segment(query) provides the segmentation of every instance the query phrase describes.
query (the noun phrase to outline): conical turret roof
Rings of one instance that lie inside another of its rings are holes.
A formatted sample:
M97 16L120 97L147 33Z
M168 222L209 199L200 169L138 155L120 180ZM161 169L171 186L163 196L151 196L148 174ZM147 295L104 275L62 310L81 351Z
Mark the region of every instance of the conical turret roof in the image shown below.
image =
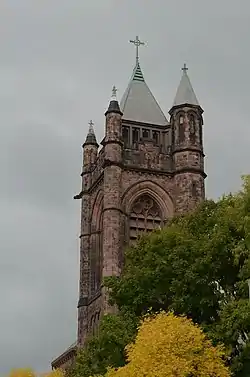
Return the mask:
M182 68L183 72L179 86L174 100L173 107L182 105L187 104L192 105L199 106L199 103L196 96L192 86L191 82L187 73L188 68L187 70L186 64L184 64L184 68Z
M98 145L95 134L93 126L93 122L91 120L89 123L89 128L84 145L94 145L98 146Z
M112 90L112 94L108 109L105 114L105 116L109 113L118 113L122 115L119 104L117 100L116 94L117 90L115 86L113 86Z
M121 100L120 104L120 108L123 114L123 119L128 120L158 125L167 125L168 123L167 119L146 83L140 67L139 61L137 61L130 81L126 90Z

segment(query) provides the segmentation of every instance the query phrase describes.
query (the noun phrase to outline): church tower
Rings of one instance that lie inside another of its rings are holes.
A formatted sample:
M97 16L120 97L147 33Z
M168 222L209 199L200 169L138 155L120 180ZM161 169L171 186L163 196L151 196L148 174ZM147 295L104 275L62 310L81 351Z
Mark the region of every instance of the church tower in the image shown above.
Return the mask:
M137 36L132 42L136 47L136 63L127 88L120 102L116 99L116 87L112 91L112 96L105 115L105 135L99 150L91 120L83 151L82 190L74 199L81 199L80 266L79 299L78 304L78 330L77 343L51 364L54 368L63 367L75 353L77 348L83 346L88 336L96 332L101 315L115 310L108 305L108 299L102 283L104 277L120 274L123 266L124 250L127 245L135 242L140 232L149 232L156 228L165 226L173 215L191 210L205 197L204 186L204 162L202 130L203 126L202 109L199 104L184 66L183 73L170 114L169 122L146 83L138 58L138 48L142 43Z

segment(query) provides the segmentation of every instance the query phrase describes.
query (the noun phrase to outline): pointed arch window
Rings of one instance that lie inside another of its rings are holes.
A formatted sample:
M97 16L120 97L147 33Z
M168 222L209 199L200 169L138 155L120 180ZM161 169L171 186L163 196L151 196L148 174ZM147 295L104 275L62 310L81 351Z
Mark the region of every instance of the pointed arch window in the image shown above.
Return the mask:
M179 138L179 142L181 143L185 141L185 131L184 116L185 115L181 114L179 116L178 124Z
M193 114L190 114L189 116L189 120L190 134L193 135L195 134L195 118Z
M196 116L192 113L188 115L189 123L189 130L190 140L191 144L196 144Z
M144 194L137 199L133 204L131 210L129 220L129 237L132 242L137 238L140 233L145 232L150 232L154 230L163 226L162 213L158 205L154 199L150 195Z
M102 256L103 234L103 211L101 211L101 213L97 230L91 234L90 239L90 249L91 247L90 256L90 263L91 283L91 295L93 295L100 290L102 281L102 262L103 254Z

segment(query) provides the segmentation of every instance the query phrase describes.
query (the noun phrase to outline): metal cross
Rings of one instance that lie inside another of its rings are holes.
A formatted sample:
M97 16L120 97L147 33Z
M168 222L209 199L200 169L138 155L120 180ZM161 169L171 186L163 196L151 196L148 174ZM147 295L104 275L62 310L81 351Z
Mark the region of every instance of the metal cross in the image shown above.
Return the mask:
M182 67L183 72L187 72L188 70L186 63L184 63L183 69Z
M141 45L145 45L145 43L141 41L140 41L138 36L136 36L135 40L130 40L130 43L133 43L136 47L136 61L140 60L139 59L139 48Z
M91 134L92 133L93 135L94 131L93 124L94 126L94 124L92 120L90 120L88 124L89 124L89 133Z
M113 85L112 92L112 99L115 100L116 100L116 98L117 88L114 86Z

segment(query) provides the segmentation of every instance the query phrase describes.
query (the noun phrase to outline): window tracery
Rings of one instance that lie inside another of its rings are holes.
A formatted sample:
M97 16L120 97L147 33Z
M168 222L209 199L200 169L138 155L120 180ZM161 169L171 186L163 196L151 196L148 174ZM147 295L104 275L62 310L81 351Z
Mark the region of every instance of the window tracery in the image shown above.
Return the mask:
M130 241L135 240L141 232L150 232L162 226L163 221L162 220L162 216L161 211L158 205L152 197L146 194L144 194L136 200L132 207L130 214L129 225L130 237Z

